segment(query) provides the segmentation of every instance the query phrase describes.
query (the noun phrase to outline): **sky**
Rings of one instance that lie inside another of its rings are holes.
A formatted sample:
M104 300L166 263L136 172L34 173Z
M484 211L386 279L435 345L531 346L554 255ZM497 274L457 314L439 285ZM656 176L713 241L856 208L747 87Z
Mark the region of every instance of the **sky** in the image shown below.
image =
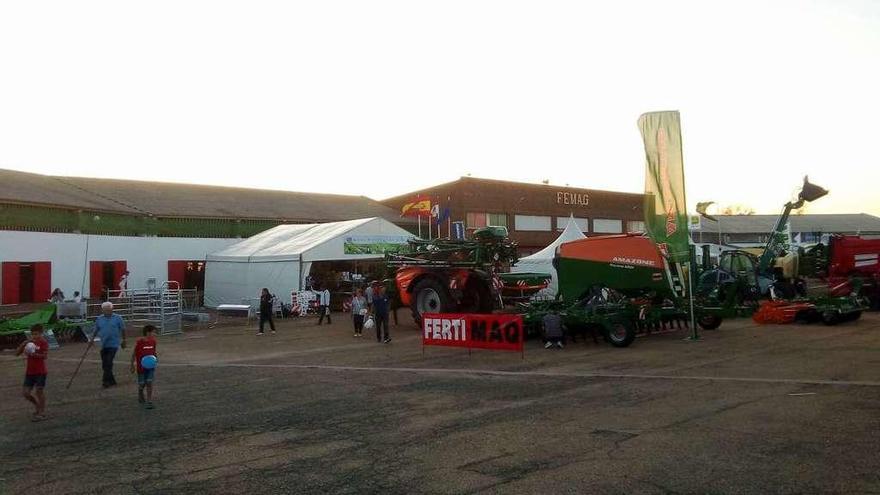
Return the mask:
M636 122L642 112L676 109L681 112L688 200L748 205L761 213L775 213L792 197L804 175L832 192L809 206L808 213L880 213L880 162L877 157L880 113L880 2L868 1L569 1L285 1L21 2L0 0L0 167L47 174L154 180L363 195L380 199L451 180L463 175L633 192L644 190L644 153Z

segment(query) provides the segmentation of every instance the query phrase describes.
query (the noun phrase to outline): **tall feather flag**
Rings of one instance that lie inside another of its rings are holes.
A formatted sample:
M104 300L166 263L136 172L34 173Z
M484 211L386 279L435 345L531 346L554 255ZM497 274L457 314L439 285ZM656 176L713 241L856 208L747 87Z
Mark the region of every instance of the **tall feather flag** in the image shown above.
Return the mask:
M646 162L645 189L645 222L648 235L657 245L670 262L683 263L689 261L689 248L685 194L680 117L677 111L645 113L639 118L638 123L644 142Z
M699 340L695 318L693 290L693 272L691 271L688 220L686 205L680 116L678 111L649 112L640 116L638 123L644 142L646 162L645 187L645 220L647 233L670 263L675 263L679 276L686 276L688 285L689 310L692 330L690 340ZM674 286L673 291L679 292Z

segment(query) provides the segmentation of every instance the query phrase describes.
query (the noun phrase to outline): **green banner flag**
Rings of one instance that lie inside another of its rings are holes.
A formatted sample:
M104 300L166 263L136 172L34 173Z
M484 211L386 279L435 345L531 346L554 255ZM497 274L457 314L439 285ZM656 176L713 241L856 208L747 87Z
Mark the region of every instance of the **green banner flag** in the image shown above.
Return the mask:
M672 262L687 262L689 258L688 225L685 196L680 116L677 111L649 112L640 116L638 123L644 142L646 161L645 190L645 216L646 230L649 236L658 246L663 254Z

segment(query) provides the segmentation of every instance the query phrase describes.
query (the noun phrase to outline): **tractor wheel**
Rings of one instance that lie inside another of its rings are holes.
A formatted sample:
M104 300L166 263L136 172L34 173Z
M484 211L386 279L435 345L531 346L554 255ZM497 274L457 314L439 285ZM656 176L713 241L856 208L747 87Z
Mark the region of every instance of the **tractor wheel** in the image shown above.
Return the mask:
M491 292L486 282L475 278L471 277L466 286L463 295L458 305L458 311L464 313L490 314L495 307L495 303L492 299Z
M702 315L697 321L700 327L705 330L712 330L716 329L720 326L722 322L722 318L716 315Z
M839 314L835 311L826 311L821 314L822 322L826 325L834 325L838 323L839 319Z
M635 327L631 321L627 320L614 320L603 325L603 336L608 343L615 347L627 347L633 342L636 336L636 332Z
M420 326L422 313L444 313L455 312L455 308L452 299L444 286L439 282L432 278L424 278L417 283L412 291L412 299L411 308L414 320Z

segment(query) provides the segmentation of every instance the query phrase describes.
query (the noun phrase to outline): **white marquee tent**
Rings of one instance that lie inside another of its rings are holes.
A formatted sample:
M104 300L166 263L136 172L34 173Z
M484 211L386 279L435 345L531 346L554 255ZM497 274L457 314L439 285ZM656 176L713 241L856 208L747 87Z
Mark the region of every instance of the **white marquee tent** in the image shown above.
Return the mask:
M347 221L317 224L302 224L280 225L207 256L204 305L215 308L221 304L240 304L243 300L257 298L262 287L266 287L276 295L289 294L291 290L301 290L314 262L322 261L371 260L381 259L383 255L378 247L390 244L404 244L413 235L381 217L375 217Z
M585 238L586 237L576 223L574 218L570 218L564 230L555 241L543 249L531 255L520 259L511 269L512 272L517 272L548 273L552 275L550 286L538 293L538 297L555 298L558 288L557 272L552 263L558 246L566 242Z

